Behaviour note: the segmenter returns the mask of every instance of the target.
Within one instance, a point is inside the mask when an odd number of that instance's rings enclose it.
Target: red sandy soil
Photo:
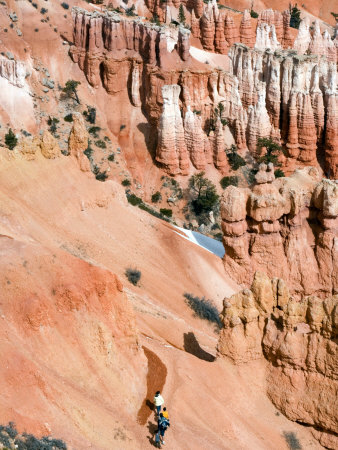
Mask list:
[[[0,149],[0,234],[8,237],[1,237],[0,313],[6,316],[0,323],[1,354],[7,356],[0,368],[0,413],[3,423],[14,419],[20,431],[47,433],[67,441],[71,449],[107,449],[150,448],[155,423],[150,415],[146,426],[138,424],[137,415],[145,399],[151,401],[156,390],[162,387],[164,375],[157,375],[153,367],[157,357],[168,370],[163,392],[173,426],[167,431],[166,444],[171,449],[271,449],[288,449],[282,431],[295,431],[304,448],[319,448],[306,429],[277,414],[265,394],[263,362],[237,368],[224,360],[214,359],[218,336],[211,325],[195,317],[184,301],[183,294],[187,292],[211,298],[220,310],[223,298],[239,288],[225,275],[221,259],[177,235],[167,225],[144,212],[126,203],[122,187],[111,181],[101,183],[81,172],[70,156],[48,161],[41,157],[34,161],[13,160],[8,150]],[[72,281],[76,290],[93,289],[98,275],[84,276],[83,270],[100,273],[107,270],[117,274],[124,284],[124,290],[134,310],[139,334],[138,343],[157,356],[150,357],[150,378],[146,376],[145,357],[141,354],[131,360],[128,351],[130,340],[124,341],[122,332],[114,333],[114,339],[121,339],[121,344],[113,354],[110,371],[105,365],[107,356],[100,352],[100,332],[95,324],[105,322],[103,306],[95,300],[93,306],[67,313],[57,313],[52,289],[56,279]],[[28,335],[23,322],[21,308],[37,311],[36,330]],[[126,280],[124,272],[127,267],[135,267],[142,271],[140,286],[135,287]],[[110,308],[116,308],[119,302],[114,293]],[[40,302],[28,302],[36,294]],[[125,321],[132,320],[126,311]],[[7,280],[18,282],[7,285]]]

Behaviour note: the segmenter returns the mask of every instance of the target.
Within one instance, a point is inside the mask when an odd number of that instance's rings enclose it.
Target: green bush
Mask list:
[[[171,218],[173,213],[172,210],[173,209],[165,208],[161,208],[160,211],[161,214],[167,217]]]
[[[93,172],[95,176],[95,178],[99,181],[100,181],[104,182],[108,177],[106,171],[101,172],[98,166],[94,166]]]
[[[135,5],[133,4],[129,9],[128,7],[125,11],[125,14],[128,16],[137,16],[137,14],[135,12]]]
[[[87,106],[87,111],[84,111],[83,114],[88,122],[92,124],[95,124],[96,118],[96,108],[89,106]]]
[[[71,113],[69,114],[64,117],[64,121],[69,122],[73,122],[73,117]]]
[[[259,14],[255,11],[252,9],[251,8],[250,14],[252,18],[258,18]]]
[[[107,148],[106,147],[106,143],[102,140],[97,140],[99,141],[95,141],[95,145],[100,148],[103,149]]]
[[[125,274],[129,282],[130,282],[135,286],[137,285],[141,278],[141,273],[139,270],[130,268],[127,268],[125,272]]]
[[[279,166],[280,164],[278,160],[279,155],[282,149],[282,148],[278,143],[273,140],[269,138],[259,138],[257,142],[257,147],[258,153],[264,146],[266,149],[266,154],[259,159],[259,162],[267,164],[271,162],[272,163],[276,166]]]
[[[204,171],[194,175],[189,179],[189,189],[194,199],[191,202],[192,207],[196,215],[199,215],[203,213],[207,213],[213,210],[213,209],[219,201],[219,197],[216,190],[216,186],[208,179],[204,177]]]
[[[283,169],[282,171],[279,167],[278,169],[276,169],[274,173],[276,178],[283,177],[285,177],[285,175],[283,171]]]
[[[196,297],[189,293],[185,293],[184,296],[186,300],[185,300],[189,307],[194,311],[195,315],[202,319],[214,323],[220,330],[222,327],[222,325],[217,308],[216,308],[212,302],[204,297],[200,298],[196,296]]]
[[[61,440],[48,437],[37,438],[30,434],[24,433],[21,435],[19,435],[13,422],[11,422],[6,426],[0,425],[0,443],[7,449],[16,448],[19,450],[67,450],[66,444]]]
[[[57,124],[59,123],[59,119],[58,119],[54,117],[49,116],[47,123],[49,127],[49,131],[54,135],[54,134],[57,130]]]
[[[131,181],[128,179],[124,179],[121,184],[124,186],[129,186],[131,185]]]
[[[223,189],[231,185],[236,186],[238,186],[239,178],[236,176],[224,176],[220,181],[220,183]]]
[[[70,98],[74,98],[79,105],[80,103],[80,102],[77,91],[78,86],[81,84],[79,81],[72,80],[68,80],[65,85],[62,91],[66,96]]]
[[[93,126],[89,128],[88,131],[89,134],[93,135],[93,137],[98,138],[98,133],[101,129],[101,127],[97,126]]]
[[[17,144],[18,140],[11,128],[10,128],[7,134],[5,134],[5,143],[10,150],[13,150]]]
[[[142,199],[134,194],[128,194],[127,197],[128,202],[134,206],[137,206],[142,204],[143,203]]]
[[[114,153],[113,153],[108,156],[108,160],[112,162],[114,161],[115,157]]]
[[[160,192],[158,191],[152,195],[151,200],[153,203],[157,203],[162,200],[162,197]]]
[[[300,16],[301,12],[298,8],[296,2],[296,4],[292,6],[290,3],[289,8],[291,14],[290,21],[290,27],[297,29],[299,29],[299,27],[301,20]]]
[[[232,170],[236,171],[237,170],[241,167],[246,165],[246,163],[244,159],[237,153],[237,147],[234,145],[233,144],[228,152],[227,150],[227,157]]]

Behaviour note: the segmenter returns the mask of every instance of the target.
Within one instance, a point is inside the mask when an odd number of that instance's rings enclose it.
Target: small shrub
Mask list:
[[[61,440],[48,437],[37,438],[30,434],[24,433],[21,435],[19,435],[13,422],[11,422],[6,426],[0,425],[0,443],[4,445],[5,449],[16,448],[19,450],[57,450],[55,449],[63,450],[67,450],[66,444]],[[12,444],[10,441],[11,438]]]
[[[137,206],[143,203],[142,199],[134,194],[128,194],[127,197],[128,202],[134,206]]]
[[[57,124],[59,123],[59,119],[58,119],[54,117],[49,116],[47,123],[49,126],[49,130],[53,135],[57,130]]]
[[[189,307],[194,311],[195,315],[202,319],[213,323],[220,329],[222,326],[219,316],[218,310],[217,309],[212,302],[204,297],[200,298],[188,293],[185,293],[184,296],[186,300],[185,300]]]
[[[220,229],[220,225],[217,223],[215,223],[211,226],[211,230],[219,230]]]
[[[32,3],[32,6],[37,9],[38,9],[38,5],[36,3]]]
[[[91,143],[92,142],[88,141],[88,145],[87,149],[83,152],[91,162],[92,159],[93,149],[91,147]]]
[[[130,186],[131,185],[131,181],[128,179],[124,179],[121,184],[126,187],[126,186]]]
[[[102,140],[97,140],[99,141],[95,141],[95,145],[100,148],[103,149],[107,148],[106,147],[106,143]]]
[[[282,171],[279,167],[278,169],[276,169],[274,173],[276,178],[283,177],[285,177],[285,175],[283,171],[283,169]]]
[[[106,142],[111,142],[110,138],[107,136],[105,136],[104,139]]]
[[[114,161],[115,157],[114,153],[113,153],[108,156],[108,160],[112,162]]]
[[[64,121],[69,122],[73,122],[73,117],[71,113],[69,114],[64,117]]]
[[[297,8],[297,2],[296,4],[292,6],[290,3],[289,8],[291,14],[290,21],[290,27],[297,29],[299,29],[299,27],[301,20],[300,15],[301,11]]]
[[[139,270],[130,268],[127,268],[125,272],[125,274],[129,282],[131,282],[136,287],[141,278],[141,273]]]
[[[179,12],[178,19],[180,23],[184,25],[186,20],[186,19],[185,15],[184,10],[182,2],[179,7]]]
[[[153,14],[152,18],[150,20],[151,23],[155,23],[157,26],[161,26],[161,24],[159,20],[159,18],[157,14]]]
[[[93,172],[95,176],[95,178],[99,181],[100,181],[104,182],[108,177],[106,171],[101,172],[98,166],[94,166]]]
[[[61,5],[64,9],[68,10],[69,8],[69,4],[65,3],[67,2],[62,2]]]
[[[84,111],[83,114],[88,122],[92,124],[95,124],[96,118],[96,108],[88,106],[87,107],[87,111]]]
[[[121,131],[126,128],[126,125],[122,124],[120,127],[120,131]]]
[[[161,201],[162,197],[160,192],[158,191],[152,195],[151,200],[154,203],[159,203],[157,202]]]
[[[290,449],[291,450],[301,450],[302,448],[300,443],[295,433],[293,432],[283,432],[283,435]]]
[[[236,171],[237,170],[241,167],[246,165],[246,163],[244,159],[237,153],[237,147],[234,145],[232,145],[230,149],[230,150],[227,151],[227,157],[232,170]]]
[[[138,206],[138,207],[143,210],[156,217],[165,221],[169,222],[169,219],[165,216],[157,211],[151,208],[143,203]]]
[[[17,144],[18,140],[11,128],[10,128],[7,134],[5,134],[5,143],[10,150],[13,150]]]
[[[48,12],[48,9],[47,9],[43,7],[42,7],[40,11],[41,14],[44,14]]]
[[[37,28],[35,28],[34,31],[37,32],[40,30]]]
[[[161,208],[160,211],[161,214],[167,217],[171,218],[173,213],[172,210],[173,209],[165,208]]]
[[[257,12],[252,9],[251,8],[250,13],[251,17],[254,18],[258,18],[258,16],[259,16]]]
[[[137,14],[135,12],[135,5],[130,6],[132,7],[126,9],[125,12],[126,16],[137,16]]]
[[[220,183],[223,189],[231,185],[236,186],[238,186],[239,178],[236,176],[224,176],[220,181]]]
[[[96,138],[98,138],[98,132],[102,129],[98,126],[93,126],[89,128],[88,131],[91,134]]]

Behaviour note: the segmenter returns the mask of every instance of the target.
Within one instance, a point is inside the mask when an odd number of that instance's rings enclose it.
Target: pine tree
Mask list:
[[[78,81],[72,80],[68,80],[65,85],[65,86],[62,91],[69,97],[73,97],[74,96],[78,104],[80,104],[80,101],[77,92],[77,88],[81,83]]]
[[[184,25],[186,20],[186,19],[184,11],[183,4],[181,3],[179,8],[179,12],[178,19],[180,23]]]
[[[13,150],[17,144],[18,140],[15,135],[11,128],[10,130],[9,128],[9,132],[5,135],[5,143],[10,150]]]

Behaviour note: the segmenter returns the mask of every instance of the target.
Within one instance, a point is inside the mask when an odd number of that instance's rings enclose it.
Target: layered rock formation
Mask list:
[[[15,86],[22,88],[25,84],[26,72],[26,68],[24,62],[12,59],[8,59],[3,56],[0,56],[0,77],[7,79],[9,82]]]
[[[323,300],[315,296],[306,297],[301,300],[296,300],[290,295],[286,283],[280,278],[269,279],[264,273],[256,272],[250,289],[245,289],[229,298],[224,299],[224,306],[221,317],[224,327],[221,332],[218,347],[219,355],[227,357],[237,364],[242,364],[257,359],[266,359],[268,368],[267,379],[267,393],[274,405],[290,419],[313,426],[315,435],[324,446],[331,449],[337,448],[338,440],[337,413],[336,400],[338,395],[337,364],[338,348],[337,344],[338,324],[337,318],[338,310],[338,295],[330,296]]]
[[[58,158],[61,154],[59,146],[57,140],[51,134],[48,130],[45,130],[42,135],[41,138],[36,136],[34,137],[25,137],[19,141],[18,145],[14,148],[14,154],[19,157],[21,157],[26,160],[34,160],[40,151],[45,158],[50,159]]]
[[[179,103],[182,118],[189,110],[199,112],[198,125],[192,125],[192,115],[188,113],[187,126],[187,142],[190,158],[196,168],[206,166],[201,156],[209,145],[219,156],[213,157],[215,166],[222,170],[226,169],[226,161],[220,162],[219,157],[224,158],[223,149],[215,150],[215,145],[219,147],[222,137],[207,136],[213,112],[221,101],[224,108],[224,117],[227,121],[232,135],[229,142],[234,140],[238,148],[247,148],[255,156],[258,138],[267,137],[278,141],[287,148],[286,173],[291,173],[295,167],[318,165],[317,154],[324,153],[326,176],[333,178],[337,176],[337,126],[336,66],[320,55],[299,56],[292,50],[281,50],[280,46],[290,46],[289,12],[281,14],[270,10],[260,13],[257,29],[260,38],[253,43],[252,19],[247,11],[243,16],[241,28],[238,32],[249,45],[257,45],[255,49],[234,42],[237,38],[227,32],[235,26],[232,17],[219,10],[216,3],[210,2],[204,9],[200,19],[204,24],[198,35],[209,50],[229,53],[230,71],[214,69],[192,60],[189,54],[189,32],[183,28],[160,27],[134,19],[123,18],[114,13],[90,13],[74,7],[74,44],[71,48],[71,55],[84,71],[90,84],[95,87],[102,83],[109,94],[114,95],[127,91],[132,105],[145,111],[155,134],[160,126],[162,142],[157,145],[157,159],[172,173],[177,173],[177,162],[171,159],[176,150],[161,151],[172,130],[164,131],[162,125],[168,122],[160,120],[163,102],[162,92],[163,86],[177,84],[182,88]],[[197,128],[196,144],[192,143],[191,127]],[[197,19],[195,11],[192,16],[195,24],[192,28],[193,34]],[[180,165],[186,165],[187,161],[185,156]]]
[[[240,283],[250,283],[255,270],[262,270],[272,277],[280,277],[286,280],[295,295],[315,294],[321,297],[338,293],[338,183],[327,179],[320,181],[317,170],[313,168],[298,170],[290,177],[275,179],[273,165],[262,164],[256,176],[256,184],[252,190],[230,186],[225,190],[221,204],[223,239],[225,249],[224,264],[226,271]]]

